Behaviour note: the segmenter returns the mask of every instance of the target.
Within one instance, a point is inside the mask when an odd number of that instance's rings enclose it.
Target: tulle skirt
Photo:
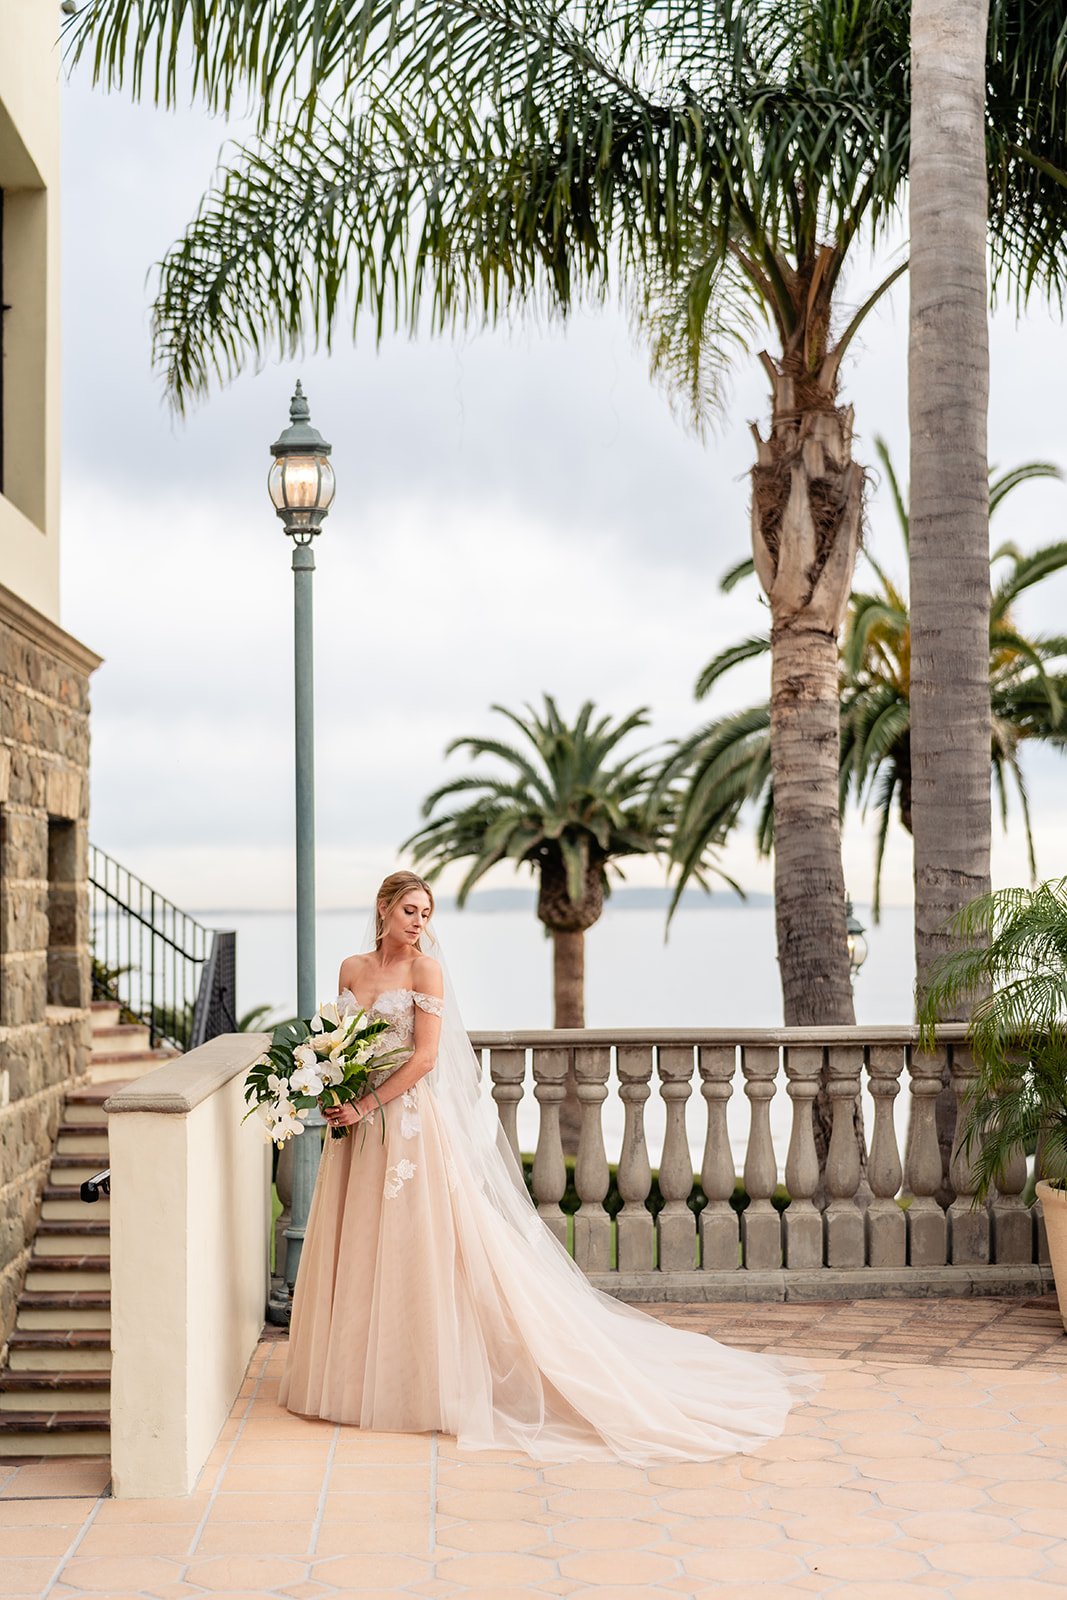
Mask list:
[[[593,1289],[530,1207],[519,1228],[457,1163],[428,1078],[342,1140],[326,1137],[297,1282],[281,1402],[294,1412],[372,1430],[449,1433],[465,1449],[508,1449],[542,1460],[698,1460],[750,1449],[782,1432],[790,1406],[817,1383],[815,1375],[781,1360],[726,1347],[703,1335],[672,1328]]]

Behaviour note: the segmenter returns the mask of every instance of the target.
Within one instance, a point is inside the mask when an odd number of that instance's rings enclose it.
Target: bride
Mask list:
[[[396,872],[377,891],[373,947],[344,961],[338,978],[343,1000],[389,1022],[379,1046],[400,1055],[373,1077],[374,1095],[324,1113],[331,1124],[349,1127],[349,1138],[325,1140],[297,1281],[280,1402],[294,1412],[375,1430],[449,1433],[465,1449],[503,1448],[541,1459],[693,1460],[749,1449],[781,1432],[791,1404],[814,1380],[774,1359],[725,1347],[705,1336],[674,1329],[595,1290],[537,1215],[489,1095],[480,1093],[480,1071],[440,963],[429,953],[433,891],[414,873]]]

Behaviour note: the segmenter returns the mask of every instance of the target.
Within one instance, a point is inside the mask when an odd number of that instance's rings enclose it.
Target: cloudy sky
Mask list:
[[[493,701],[517,707],[549,690],[571,712],[587,697],[615,715],[650,706],[653,743],[766,693],[766,669],[752,667],[701,707],[691,699],[695,674],[714,651],[764,625],[754,586],[721,596],[717,578],[746,553],[750,422],[766,416],[765,388],[754,359],[738,365],[727,419],[701,443],[674,419],[618,309],[588,310],[564,327],[537,322],[449,339],[338,340],[335,354],[270,365],[215,394],[185,423],[172,420],[150,368],[147,318],[154,264],[191,216],[230,129],[198,111],[164,114],[91,89],[84,74],[64,88],[64,624],[106,658],[94,681],[93,840],[189,908],[280,907],[292,904],[291,585],[288,543],[266,499],[267,448],[285,423],[294,379],[302,376],[315,423],[333,443],[338,497],[317,547],[316,636],[320,901],[325,907],[361,904],[418,821],[421,798],[459,766],[442,755],[450,737],[494,729]],[[1040,456],[1067,464],[1062,425],[1063,327],[1037,306],[1020,323],[1008,308],[993,316],[990,458],[1002,467]],[[856,408],[859,459],[873,461],[873,436],[883,434],[906,472],[906,277],[868,322],[845,372],[845,392]],[[1001,512],[994,535],[1029,545],[1067,536],[1067,486],[1027,485]],[[1064,812],[1060,758],[1038,752],[1028,756],[1042,872],[1061,872]],[[846,875],[858,900],[869,894],[871,833],[850,817],[845,836]],[[899,574],[903,556],[884,490],[874,487],[870,548]],[[1020,611],[1032,629],[1062,627],[1067,577],[1060,575]],[[769,888],[770,871],[739,834],[724,864],[751,889]],[[899,830],[887,859],[887,901],[910,897],[910,856]],[[1026,880],[1017,817],[1008,839],[996,835],[997,880]],[[845,291],[856,304],[884,267],[862,259]],[[651,863],[630,881],[658,881]]]

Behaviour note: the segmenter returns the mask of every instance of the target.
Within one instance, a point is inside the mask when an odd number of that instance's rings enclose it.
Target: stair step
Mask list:
[[[82,1255],[110,1257],[110,1229],[108,1221],[54,1221],[45,1219],[38,1222],[34,1244],[36,1256],[68,1257]],[[93,1207],[83,1206],[81,1211],[99,1214],[100,1203]]]
[[[106,1160],[108,1149],[108,1137],[106,1121],[101,1123],[65,1123],[60,1126],[56,1148],[57,1154],[83,1158],[87,1160],[102,1157]]]
[[[175,1059],[175,1053],[144,1052],[104,1056],[93,1056],[90,1061],[90,1070],[94,1083],[106,1087],[108,1093],[115,1092],[119,1084],[141,1077],[168,1061]]]
[[[120,1007],[118,1002],[109,1000],[93,1000],[90,1007],[93,1027],[99,1026],[105,1027],[118,1025]]]
[[[90,1202],[83,1201],[78,1186],[60,1186],[49,1184],[44,1188],[41,1210],[41,1219],[46,1222],[59,1221],[81,1221]],[[92,1203],[95,1219],[106,1219],[109,1214],[109,1200],[105,1196]]]
[[[71,1373],[88,1369],[98,1373],[109,1371],[111,1365],[110,1330],[25,1330],[16,1328],[9,1337],[9,1368],[10,1372]]]
[[[58,1153],[53,1156],[50,1174],[50,1187],[64,1186],[79,1189],[81,1184],[108,1167],[108,1158],[106,1150],[100,1162],[87,1155],[81,1154]]]
[[[7,1372],[0,1374],[0,1412],[39,1412],[46,1406],[53,1411],[99,1411],[110,1406],[110,1375],[88,1371],[80,1373],[50,1373],[46,1374]]]
[[[0,1413],[0,1457],[32,1455],[107,1455],[110,1445],[110,1420],[108,1411],[87,1411],[15,1412]]]
[[[45,1291],[25,1289],[18,1301],[16,1327],[21,1330],[63,1330],[75,1331],[110,1329],[110,1292],[106,1290],[89,1290],[53,1289]]]
[[[99,1052],[114,1054],[135,1053],[151,1049],[151,1035],[147,1026],[139,1024],[120,1024],[115,1026],[93,1027],[92,1034],[92,1052],[95,1058]]]
[[[29,1261],[25,1282],[25,1290],[31,1292],[49,1292],[65,1290],[102,1292],[110,1289],[110,1257],[105,1255],[45,1256],[34,1254]]]

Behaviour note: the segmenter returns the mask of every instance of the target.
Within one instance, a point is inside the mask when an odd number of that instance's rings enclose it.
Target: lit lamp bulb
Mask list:
[[[864,927],[855,915],[851,900],[846,898],[846,937],[850,976],[855,977],[867,958],[868,950]]]

